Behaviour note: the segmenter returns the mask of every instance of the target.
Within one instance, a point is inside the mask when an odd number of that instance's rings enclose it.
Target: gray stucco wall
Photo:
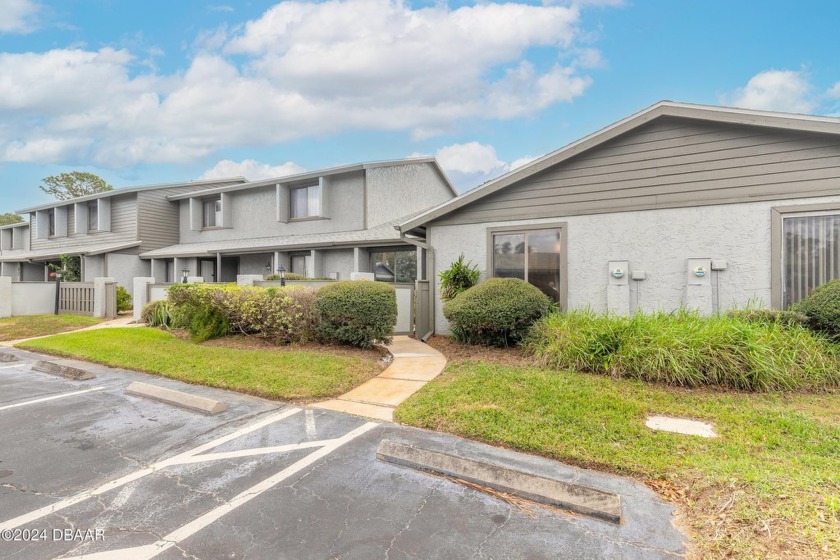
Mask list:
[[[264,254],[243,255],[240,257],[239,268],[239,274],[254,274],[265,275],[267,274],[265,268],[267,263],[271,263],[273,259],[273,255],[269,252]]]
[[[432,207],[455,196],[448,187],[441,176],[430,163],[413,164],[374,168],[367,170],[367,187],[368,227],[373,227]]]
[[[101,277],[105,276],[104,265],[104,255],[96,255],[94,256],[87,256],[83,257],[84,261],[84,276],[82,281],[87,282],[92,282],[97,277]]]
[[[330,272],[339,272],[339,280],[349,280],[351,272],[354,272],[353,249],[347,250],[335,250],[323,251],[323,273],[326,277]]]
[[[567,223],[568,247],[568,308],[591,307],[598,311],[607,311],[608,260],[629,260],[630,270],[645,270],[647,279],[638,283],[630,281],[630,302],[633,310],[638,297],[638,308],[645,311],[678,309],[682,305],[686,287],[686,259],[698,257],[727,260],[727,271],[712,274],[712,284],[719,282],[720,309],[743,307],[753,300],[769,307],[771,299],[771,207],[840,201],[840,196],[790,200],[574,216],[522,221],[499,221],[490,223],[455,225],[434,225],[429,228],[429,239],[435,250],[435,277],[462,253],[482,270],[482,279],[487,278],[487,229],[491,227],[561,222]],[[436,310],[435,314],[436,332],[443,334],[450,332],[442,311],[439,289],[436,279],[435,286]]]
[[[119,285],[123,285],[129,293],[133,293],[133,279],[136,277],[146,277],[150,276],[150,261],[146,260],[141,260],[137,255],[110,253],[105,255],[106,263],[106,271],[107,276],[115,279]]]

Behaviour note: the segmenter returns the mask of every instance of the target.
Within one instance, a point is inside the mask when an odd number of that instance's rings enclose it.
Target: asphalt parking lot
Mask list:
[[[314,559],[603,558],[682,558],[684,537],[672,526],[672,508],[642,484],[447,436],[322,410],[314,410],[203,387],[194,387],[153,376],[65,360],[52,360],[93,370],[97,379],[76,382],[30,370],[31,362],[44,357],[11,349],[21,362],[0,363],[0,559],[88,558]],[[531,515],[491,495],[438,477],[376,460],[376,448],[383,437],[477,458],[620,493],[623,519],[620,525],[536,506]],[[229,410],[211,417],[123,393],[131,381],[141,381],[223,400]]]

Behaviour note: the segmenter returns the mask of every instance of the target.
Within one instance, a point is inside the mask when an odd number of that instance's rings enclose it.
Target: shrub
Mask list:
[[[169,306],[169,302],[165,300],[161,300],[148,303],[141,312],[141,320],[148,325],[152,327],[162,327],[166,328],[170,327],[172,323],[172,319]]]
[[[305,275],[294,273],[287,272],[285,275],[285,280],[306,280],[308,279]],[[281,280],[279,274],[271,274],[265,277],[265,281],[277,281]]]
[[[280,288],[262,288],[240,287],[215,291],[211,296],[212,305],[220,310],[228,320],[232,331],[247,334],[253,334],[270,339],[277,343],[305,342],[309,339],[313,330],[312,308],[315,291],[311,288],[300,286],[291,286]]]
[[[573,369],[690,387],[709,385],[756,391],[799,389],[819,389],[840,386],[840,357],[832,344],[798,324],[785,324],[779,321],[754,320],[733,316],[702,317],[692,312],[638,314],[632,317],[605,316],[589,311],[574,311],[564,314],[553,314],[537,323],[532,330],[526,345],[541,364],[558,369]]]
[[[480,275],[479,269],[471,261],[464,263],[464,254],[461,254],[457,260],[451,264],[449,268],[439,273],[441,296],[444,301],[451,300],[459,294],[474,286],[478,283]]]
[[[793,306],[792,311],[800,313],[807,317],[807,327],[824,333],[836,342],[840,342],[840,280],[833,280],[812,291],[810,295]]]
[[[397,317],[396,292],[393,286],[382,282],[362,281],[339,281],[319,289],[315,295],[314,306],[318,335],[323,341],[343,343],[361,347],[370,347],[376,343],[389,343],[392,339]]]
[[[463,292],[444,304],[444,315],[451,324],[454,338],[460,342],[501,347],[518,344],[524,339],[533,323],[548,313],[552,306],[551,300],[536,287],[519,279],[509,278],[492,278]]]
[[[168,289],[167,295],[172,326],[178,328],[184,328],[188,330],[193,340],[199,342],[228,335],[230,329],[230,323],[220,310],[214,306],[212,295],[214,291],[226,289],[218,285],[202,284],[175,284]]]
[[[133,300],[131,294],[130,295],[124,286],[118,285],[116,289],[116,301],[117,311],[119,312],[131,310],[133,307]]]

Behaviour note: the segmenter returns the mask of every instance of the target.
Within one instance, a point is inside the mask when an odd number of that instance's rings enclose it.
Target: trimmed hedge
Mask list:
[[[813,290],[809,296],[792,306],[791,310],[807,317],[807,324],[809,328],[824,333],[836,342],[840,342],[840,280],[833,280]]]
[[[461,293],[445,303],[443,309],[444,315],[451,325],[453,336],[458,342],[503,347],[519,344],[523,341],[534,322],[548,314],[552,307],[552,301],[536,287],[522,280],[511,278],[491,278]]]
[[[349,280],[336,282],[318,289],[314,299],[314,307],[317,333],[320,339],[326,342],[338,342],[366,348],[378,343],[389,344],[392,339],[397,318],[396,290],[390,284],[371,281],[353,281]]]
[[[550,315],[537,323],[532,330],[526,345],[540,364],[556,369],[570,369],[690,387],[709,385],[742,390],[761,391],[798,389],[817,390],[840,387],[840,359],[837,348],[827,340],[798,324],[778,321],[754,320],[731,316],[702,317],[693,312],[638,314],[628,317],[598,314],[589,310]]]

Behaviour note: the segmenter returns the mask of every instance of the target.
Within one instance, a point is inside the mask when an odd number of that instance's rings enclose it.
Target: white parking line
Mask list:
[[[101,386],[94,388],[56,395],[10,405],[0,406],[0,411],[45,402],[79,395],[105,389],[107,387]]]
[[[6,369],[17,368],[22,367],[20,366],[24,364],[16,364],[18,365],[14,365],[0,366],[0,369]]]
[[[13,529],[40,519],[61,510],[139,479],[169,466],[176,465],[185,458],[190,457],[219,446],[227,442],[257,430],[288,417],[302,410],[298,408],[292,408],[276,414],[271,415],[264,419],[227,435],[180,454],[96,487],[55,503],[0,523],[0,531]]]
[[[170,533],[153,544],[133,548],[107,551],[91,554],[65,558],[65,560],[104,560],[114,558],[125,560],[147,560],[153,558],[195,534],[219,519],[290,477],[349,442],[377,426],[375,422],[369,422],[343,436],[334,440],[318,450],[310,454],[270,477],[242,492],[227,502]]]

